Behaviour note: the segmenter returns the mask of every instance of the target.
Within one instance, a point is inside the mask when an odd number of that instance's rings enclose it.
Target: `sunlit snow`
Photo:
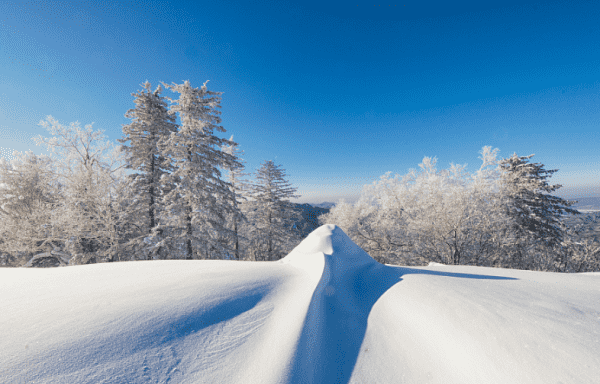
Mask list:
[[[433,264],[423,268],[380,265],[354,243],[339,227],[327,224],[316,229],[284,259],[274,262],[198,261],[177,260],[124,262],[44,269],[0,269],[0,382],[12,383],[370,383],[598,383],[600,379],[600,273],[569,274]]]

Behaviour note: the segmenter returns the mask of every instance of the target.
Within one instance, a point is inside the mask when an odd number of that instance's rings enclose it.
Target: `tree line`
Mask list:
[[[40,136],[34,139],[37,145],[46,145],[51,156],[16,153],[13,161],[0,160],[0,263],[5,266],[22,266],[71,265],[131,260],[188,259],[276,260],[286,255],[300,240],[300,233],[292,226],[299,216],[287,199],[298,197],[286,179],[285,171],[271,161],[265,161],[255,173],[255,182],[243,179],[245,166],[237,143],[217,137],[213,131],[227,132],[220,124],[220,92],[209,91],[206,85],[195,89],[186,81],[182,84],[161,84],[180,96],[176,100],[163,96],[160,84],[153,92],[150,83],[144,82],[142,90],[132,94],[136,107],[125,114],[132,122],[122,127],[123,135],[119,146],[106,141],[102,131],[93,131],[91,124],[81,129],[78,122],[64,126],[51,116],[39,123],[54,136],[50,138]]]
[[[187,82],[163,86],[179,96],[176,100],[163,96],[160,84],[153,92],[147,81],[134,96],[135,107],[124,114],[132,123],[122,126],[123,136],[118,146],[106,141],[102,131],[93,131],[91,124],[81,129],[78,122],[64,127],[51,116],[39,123],[54,137],[35,137],[36,144],[47,146],[52,156],[16,153],[13,161],[0,160],[0,266],[71,265],[134,260],[181,259],[277,260],[289,253],[301,240],[301,233],[292,225],[301,218],[288,199],[298,197],[286,179],[285,171],[271,161],[263,162],[251,181],[245,179],[243,153],[235,141],[218,138],[213,131],[227,132],[220,124],[220,92],[208,91],[206,84],[196,89]],[[600,271],[600,243],[577,237],[582,228],[565,226],[564,215],[581,213],[569,207],[576,203],[547,194],[559,189],[561,185],[549,185],[547,180],[556,170],[545,170],[543,164],[529,162],[531,156],[497,159],[497,151],[485,146],[481,151],[483,164],[473,176],[461,166],[452,164],[450,170],[436,171],[436,159],[424,158],[420,174],[413,170],[401,178],[388,172],[379,181],[365,187],[357,203],[352,206],[342,201],[319,219],[320,224],[332,223],[340,226],[351,239],[379,262],[403,265],[423,265],[433,261],[446,264],[487,266],[563,272]]]
[[[420,174],[413,169],[401,178],[397,173],[393,179],[390,171],[372,184],[364,188],[358,201],[353,206],[343,201],[318,219],[320,224],[331,223],[343,229],[351,239],[379,262],[404,265],[427,265],[430,261],[446,264],[498,267],[545,271],[570,272],[600,271],[600,245],[596,239],[582,239],[578,236],[583,227],[568,227],[564,222],[565,214],[580,215],[579,211],[569,208],[578,201],[568,201],[546,193],[559,189],[562,185],[549,185],[546,179],[558,170],[545,170],[543,164],[528,162],[533,155],[521,157],[514,154],[509,158],[496,160],[498,149],[484,146],[481,152],[483,164],[474,175],[469,175],[462,166],[451,164],[450,170],[436,171],[436,159],[425,157],[420,166]]]

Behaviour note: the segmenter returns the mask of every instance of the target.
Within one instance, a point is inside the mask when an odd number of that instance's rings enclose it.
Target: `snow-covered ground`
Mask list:
[[[323,383],[600,383],[600,273],[567,274],[433,264],[418,268],[380,265],[353,243],[339,227],[326,225],[319,227],[284,259],[274,262],[196,261],[143,261],[44,269],[0,269],[0,382],[7,383]]]

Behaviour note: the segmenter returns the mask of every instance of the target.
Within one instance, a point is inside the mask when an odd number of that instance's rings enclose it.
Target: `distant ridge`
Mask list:
[[[314,204],[309,204],[312,205],[314,207],[329,209],[336,205],[336,203],[326,202],[322,202],[324,203]]]
[[[574,205],[570,208],[581,210],[600,210],[600,197],[588,197],[570,198],[566,198],[562,198],[566,200],[572,201],[574,200],[579,202]],[[330,202],[324,202],[317,204],[308,204],[314,207],[329,209],[333,208],[337,204]]]
[[[579,201],[569,208],[584,211],[600,211],[600,197],[582,197],[580,198],[565,198],[565,200],[574,201]]]

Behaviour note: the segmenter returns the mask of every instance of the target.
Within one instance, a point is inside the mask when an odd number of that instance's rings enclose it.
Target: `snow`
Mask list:
[[[276,262],[200,261],[177,260],[124,262],[44,269],[0,269],[0,376],[3,382],[70,383],[454,383],[597,383],[600,376],[600,273],[568,274],[434,264],[424,267],[400,267],[379,264],[352,242],[338,226],[327,224],[316,229],[285,258]]]

